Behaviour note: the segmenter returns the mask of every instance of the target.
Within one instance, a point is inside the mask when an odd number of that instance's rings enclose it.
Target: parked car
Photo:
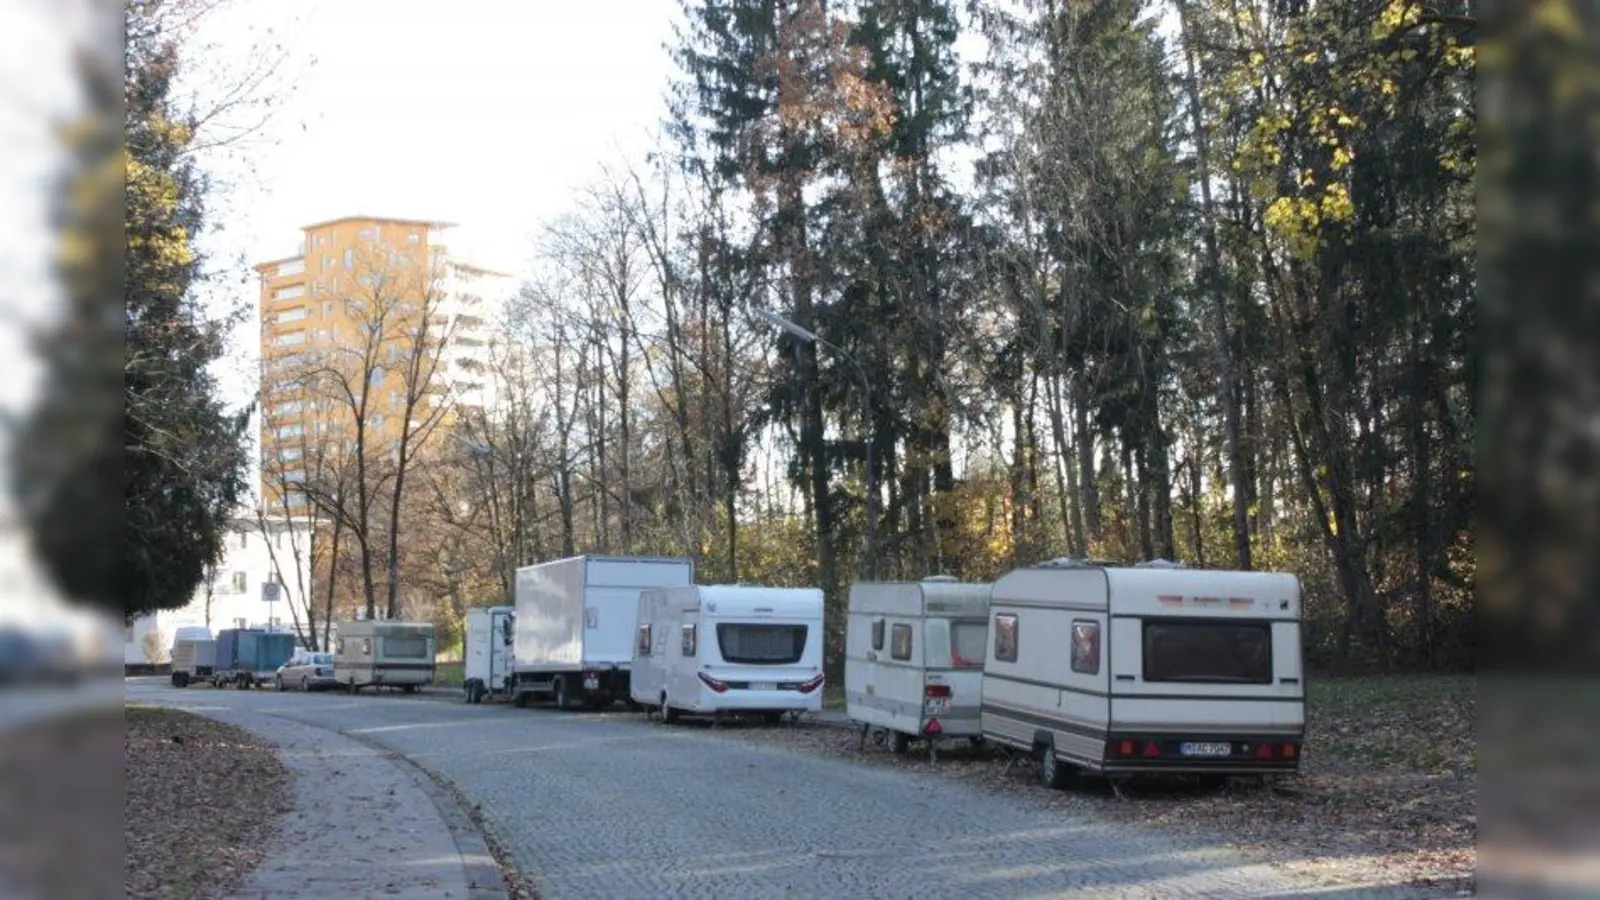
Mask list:
[[[275,685],[279,691],[295,688],[306,691],[336,687],[334,654],[327,652],[316,652],[298,651],[278,669],[275,676]]]

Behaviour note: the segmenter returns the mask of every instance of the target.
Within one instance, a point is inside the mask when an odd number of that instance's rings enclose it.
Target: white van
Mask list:
[[[982,702],[982,728],[986,738],[1039,757],[1045,783],[1063,787],[1074,769],[1113,775],[1165,772],[1215,775],[1292,773],[1298,771],[1305,722],[1299,582],[1292,574],[1194,570],[1161,561],[1121,568],[1061,560],[1008,573],[993,584]]]
[[[647,589],[641,593],[632,662],[631,697],[635,702],[660,711],[663,722],[672,723],[683,713],[700,715],[757,714],[774,724],[786,714],[821,711],[824,598],[816,588],[779,588],[736,585]]]
[[[938,576],[918,582],[854,584],[850,590],[845,659],[846,712],[851,721],[861,723],[863,744],[871,729],[878,729],[878,741],[886,735],[894,753],[905,753],[911,740],[925,740],[932,756],[940,739],[966,739],[977,743],[982,733],[980,717],[984,657],[987,640],[990,585],[960,582],[948,576]]]

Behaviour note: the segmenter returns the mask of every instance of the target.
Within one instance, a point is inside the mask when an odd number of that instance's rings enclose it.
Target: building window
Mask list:
[[[343,255],[343,267],[347,272],[353,268],[353,248],[345,248]]]
[[[284,277],[303,273],[305,270],[305,266],[303,258],[287,261],[279,264],[276,269],[276,277]]]
[[[233,572],[231,576],[231,587],[234,593],[244,594],[248,587],[247,573],[243,572]]]
[[[420,232],[413,232],[408,234],[406,239],[408,244],[413,244],[411,245],[419,244],[421,240],[421,236]]]
[[[276,321],[281,324],[300,320],[307,317],[307,311],[305,307],[296,307],[277,313]]]
[[[286,401],[275,406],[273,412],[274,416],[282,416],[297,415],[303,411],[303,403],[300,401]]]
[[[280,426],[276,431],[277,437],[284,438],[298,436],[303,433],[303,427],[297,424]]]
[[[891,632],[891,641],[890,656],[896,660],[909,660],[912,655],[912,626],[904,623],[898,623],[893,626]]]
[[[279,335],[275,342],[279,346],[297,345],[305,343],[305,332],[297,331]]]
[[[297,484],[304,483],[306,479],[306,472],[303,470],[293,470],[283,474],[283,482]]]
[[[997,614],[994,620],[994,637],[995,657],[997,661],[1015,663],[1018,659],[1018,645],[1019,629],[1017,616],[1013,614]]]
[[[243,629],[247,628],[247,619],[243,618],[233,618],[234,627],[238,629]]]
[[[303,455],[303,449],[295,447],[286,447],[279,450],[278,455],[279,460],[284,461],[293,461],[301,459]]]
[[[298,298],[304,296],[305,292],[305,288],[303,284],[284,287],[274,292],[274,300],[286,300]]]

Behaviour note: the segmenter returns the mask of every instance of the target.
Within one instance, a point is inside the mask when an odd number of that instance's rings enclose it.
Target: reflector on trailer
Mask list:
[[[924,728],[924,733],[929,734],[938,734],[942,733],[942,728],[937,719],[929,719]]]
[[[1144,750],[1144,755],[1147,757],[1154,757],[1159,756],[1160,750],[1159,745],[1153,741],[1145,743]]]

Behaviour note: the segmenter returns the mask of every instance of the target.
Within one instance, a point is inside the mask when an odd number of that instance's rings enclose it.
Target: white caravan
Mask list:
[[[886,733],[893,752],[904,753],[912,740],[925,739],[932,756],[940,739],[964,738],[978,744],[982,734],[980,718],[990,590],[989,584],[962,583],[947,575],[916,582],[854,584],[850,591],[845,656],[846,712],[851,721],[861,723],[863,743],[871,729],[878,729],[880,742]]]
[[[821,711],[824,598],[820,589],[725,585],[642,591],[632,659],[631,698],[637,703],[660,710],[663,722],[673,723],[680,714],[711,715],[737,714],[760,715],[775,725],[784,714]]]
[[[1036,755],[1046,784],[1062,787],[1075,769],[1117,776],[1161,772],[1215,775],[1291,773],[1297,771],[1305,723],[1300,592],[1297,577],[1281,573],[1192,570],[1161,561],[1130,567],[1111,567],[1059,560],[1013,571],[994,582],[991,597],[991,623],[983,683],[982,726],[985,738]]]
[[[349,691],[358,692],[364,687],[396,687],[408,694],[433,681],[436,667],[436,645],[435,628],[433,623],[372,620],[353,620],[339,623],[335,647],[335,671],[338,681]]]
[[[513,662],[507,689],[515,706],[522,706],[535,697],[553,697],[558,708],[566,710],[582,704],[598,709],[630,697],[629,678],[640,591],[647,589],[693,585],[693,564],[689,559],[672,558],[578,556],[519,568],[516,573]]]
[[[511,651],[514,640],[514,608],[510,606],[468,609],[466,617],[464,672],[463,689],[467,703],[481,703],[484,697],[504,696],[512,659]]]
[[[182,688],[192,683],[208,681],[211,677],[216,665],[216,642],[209,628],[197,626],[184,626],[177,629],[170,652],[170,671],[171,685]]]

